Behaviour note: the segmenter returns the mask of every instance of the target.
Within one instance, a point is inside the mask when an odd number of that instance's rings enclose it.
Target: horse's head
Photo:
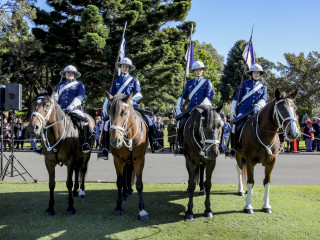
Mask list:
[[[219,147],[221,138],[222,130],[224,123],[220,115],[223,105],[217,108],[213,108],[210,106],[201,106],[200,110],[200,114],[199,133],[201,140],[200,139],[201,149],[200,154],[209,159],[214,161],[219,154]]]
[[[289,94],[282,92],[278,89],[276,89],[275,94],[276,102],[275,100],[274,115],[279,127],[284,131],[284,135],[287,141],[292,141],[298,137],[300,133],[297,123],[298,122],[296,112],[296,107],[293,101],[293,99],[297,96],[298,92],[298,89],[293,92]]]
[[[36,95],[36,96],[33,102],[32,101],[31,110],[32,112],[30,121],[28,126],[28,130],[30,134],[34,135],[39,136],[41,132],[41,130],[47,123],[50,119],[54,106],[54,101],[52,97],[53,90],[51,86],[49,86],[46,91],[41,92],[38,88],[34,87],[34,91]]]
[[[109,101],[108,110],[110,117],[110,121],[111,125],[110,130],[110,143],[112,147],[116,148],[120,148],[123,144],[124,136],[125,138],[128,134],[129,129],[132,124],[131,122],[130,115],[132,116],[133,112],[133,109],[130,101],[132,97],[133,93],[129,95],[121,94],[117,94],[113,96],[107,93],[107,97]]]

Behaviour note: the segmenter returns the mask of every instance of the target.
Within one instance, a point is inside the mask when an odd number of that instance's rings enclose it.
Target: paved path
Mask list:
[[[280,155],[277,160],[271,179],[273,185],[291,185],[314,186],[320,186],[320,153],[289,153]],[[147,153],[143,179],[144,183],[186,183],[188,179],[188,175],[185,165],[185,160],[182,155],[174,157],[172,153],[165,152],[156,154]],[[87,181],[116,182],[116,176],[112,157],[109,161],[101,160],[97,160],[97,153],[93,153],[88,168]],[[48,181],[48,176],[44,162],[44,157],[35,154],[31,152],[16,152],[15,156],[25,167],[31,174],[35,178],[39,181]],[[220,155],[217,160],[216,168],[213,174],[213,184],[237,184],[236,171],[236,164],[234,159],[224,158],[224,155]],[[255,169],[255,184],[262,185],[264,174],[264,169],[260,163]],[[66,181],[66,167],[56,166],[56,181]],[[23,181],[20,175],[12,177],[6,175],[4,181]],[[16,161],[13,165],[23,172],[19,164]],[[34,181],[27,174],[23,174],[28,181]],[[5,156],[9,157],[10,153],[5,152]],[[7,161],[4,157],[3,164],[5,165]]]

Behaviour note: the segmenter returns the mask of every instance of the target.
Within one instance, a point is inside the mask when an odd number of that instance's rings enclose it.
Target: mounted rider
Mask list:
[[[176,111],[177,115],[176,119],[179,120],[177,124],[178,130],[178,137],[180,148],[179,153],[183,153],[183,130],[187,117],[190,116],[190,111],[197,106],[202,105],[207,105],[212,106],[211,102],[212,102],[214,92],[213,91],[212,85],[210,80],[203,78],[203,73],[206,67],[201,61],[195,61],[192,66],[191,71],[195,72],[195,78],[188,81],[184,89],[183,90],[182,94],[178,99],[176,107]],[[182,113],[181,110],[182,105],[185,103],[188,96],[190,101],[188,107],[186,111]]]
[[[121,71],[121,75],[114,79],[113,83],[109,91],[111,95],[121,94],[130,95],[133,91],[133,96],[131,100],[132,105],[136,110],[146,112],[146,111],[139,108],[137,102],[139,100],[142,98],[140,83],[138,78],[132,76],[128,73],[135,69],[135,67],[132,62],[129,58],[122,58],[116,65]],[[101,149],[98,154],[98,157],[107,160],[108,158],[109,147],[110,145],[109,124],[110,120],[105,121],[104,130],[102,135],[101,144]],[[141,114],[147,124],[149,128],[148,132],[148,136],[150,143],[151,151],[154,152],[159,144],[155,140],[155,131],[153,123],[150,117],[147,115]],[[108,104],[109,102],[107,98],[106,99],[103,106],[103,112],[105,120],[109,119],[108,108]]]
[[[61,108],[74,119],[80,120],[82,124],[76,124],[79,129],[80,134],[82,132],[83,143],[82,148],[82,152],[86,153],[92,151],[89,143],[90,133],[90,128],[88,122],[88,120],[84,114],[81,105],[83,100],[85,96],[85,88],[83,83],[77,80],[81,75],[73,65],[68,65],[70,66],[65,67],[63,71],[60,72],[61,80],[59,84],[57,85],[53,94],[53,98],[57,101]],[[41,148],[34,152],[41,154],[43,149]],[[62,81],[64,77],[66,80]]]
[[[250,80],[244,81],[241,88],[239,87],[233,100],[231,104],[231,115],[233,122],[231,134],[230,136],[231,140],[231,148],[226,153],[227,156],[234,157],[236,149],[237,139],[236,135],[237,129],[242,127],[246,120],[252,113],[252,112],[256,113],[262,109],[267,103],[267,86],[260,82],[260,76],[265,73],[261,65],[257,64],[253,64],[250,69],[245,73],[253,78]]]

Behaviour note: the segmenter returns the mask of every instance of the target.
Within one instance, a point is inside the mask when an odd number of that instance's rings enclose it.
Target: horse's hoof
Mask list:
[[[85,199],[86,197],[86,195],[79,195],[79,199]]]
[[[250,214],[254,214],[254,213],[253,209],[243,209],[244,213]]]
[[[205,212],[204,214],[206,218],[213,218],[213,213],[211,212]]]
[[[201,196],[205,196],[206,195],[206,191],[204,190],[200,190],[199,195]]]
[[[54,211],[50,212],[51,211],[47,212],[46,211],[46,216],[54,216]]]
[[[148,213],[147,215],[142,215],[144,216],[139,215],[139,220],[142,222],[148,221],[149,219]]]
[[[124,210],[114,210],[114,215],[117,216],[122,216],[124,212],[122,211]]]
[[[194,218],[193,219],[193,214],[187,214],[186,212],[185,217],[187,220],[193,220]]]
[[[262,208],[262,211],[266,213],[272,213],[271,208]]]
[[[122,196],[122,200],[125,201],[129,200],[128,199],[128,196]]]
[[[244,192],[238,192],[238,194],[237,192],[238,196],[244,196],[245,195]]]
[[[67,212],[67,216],[71,216],[75,214],[75,211],[73,210],[68,210]]]

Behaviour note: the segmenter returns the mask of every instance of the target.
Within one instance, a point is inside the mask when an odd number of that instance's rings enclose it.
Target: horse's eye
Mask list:
[[[45,109],[49,109],[50,107],[50,105],[48,103],[45,107],[47,108]]]

